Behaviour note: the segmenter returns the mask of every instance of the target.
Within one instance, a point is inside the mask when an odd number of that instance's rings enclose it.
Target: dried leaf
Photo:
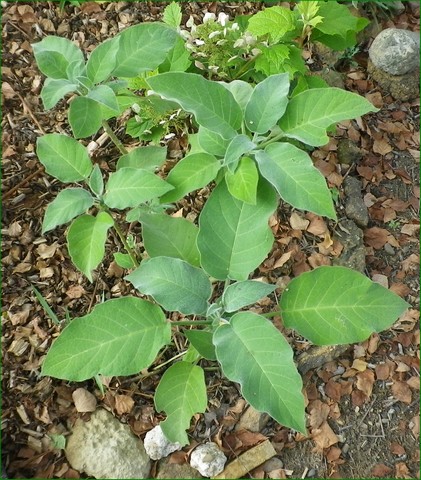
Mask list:
[[[310,404],[308,409],[310,414],[309,417],[309,423],[310,427],[314,429],[318,429],[327,419],[329,414],[330,409],[327,404],[319,400],[315,400]]]
[[[77,411],[82,413],[83,412],[94,412],[96,408],[97,402],[95,396],[84,388],[77,388],[72,394],[72,398],[75,405]]]
[[[370,370],[365,370],[365,371],[357,374],[357,380],[356,385],[358,389],[359,390],[363,392],[367,397],[370,397],[372,392],[373,386],[375,379],[374,372]]]
[[[392,471],[393,470],[389,467],[383,464],[377,464],[372,470],[372,476],[377,477],[384,478],[388,478],[389,475]]]
[[[393,396],[398,400],[408,404],[410,404],[412,400],[412,393],[410,388],[407,383],[400,381],[394,381],[394,382],[391,389],[392,389]]]
[[[316,445],[316,450],[320,451],[330,447],[331,446],[336,444],[340,440],[337,436],[326,421],[318,428],[312,430],[311,435],[312,433],[312,438]]]
[[[307,220],[303,218],[295,212],[294,211],[291,215],[291,216],[289,221],[292,228],[296,230],[306,230],[310,223],[309,220]]]
[[[117,414],[122,415],[120,414],[130,413],[134,405],[134,401],[132,397],[125,395],[116,395],[115,398],[115,409],[117,413]]]

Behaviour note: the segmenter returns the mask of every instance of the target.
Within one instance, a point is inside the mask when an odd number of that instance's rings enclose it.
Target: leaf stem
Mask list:
[[[127,150],[114,133],[111,128],[106,119],[102,120],[102,125],[105,131],[109,136],[112,141],[116,146],[120,152],[124,155],[129,153]]]
[[[173,321],[169,323],[173,326],[189,326],[206,325],[210,325],[214,322],[211,320],[206,320],[202,321]]]
[[[281,139],[285,136],[283,132],[265,141],[258,145],[259,150],[260,149],[263,149],[268,145],[277,141]]]
[[[121,241],[122,242],[125,249],[129,255],[135,267],[139,267],[139,261],[138,263],[137,257],[134,251],[129,245],[124,234],[123,233],[119,225],[115,219],[112,216],[111,212],[108,208],[103,206],[103,208],[113,219],[114,222],[113,227]]]

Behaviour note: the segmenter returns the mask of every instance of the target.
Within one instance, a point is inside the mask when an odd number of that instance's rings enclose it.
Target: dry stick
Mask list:
[[[3,200],[7,199],[11,196],[19,189],[31,180],[31,179],[44,171],[44,167],[43,166],[28,176],[20,182],[14,187],[7,191],[3,196]]]

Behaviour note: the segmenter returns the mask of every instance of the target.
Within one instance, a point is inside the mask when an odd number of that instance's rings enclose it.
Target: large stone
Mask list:
[[[340,222],[339,227],[333,237],[334,239],[339,241],[344,246],[340,256],[333,260],[333,264],[350,268],[358,271],[364,273],[366,265],[365,258],[365,248],[363,238],[363,231],[351,220],[344,220]]]
[[[198,446],[192,453],[190,457],[190,465],[199,471],[202,476],[207,477],[214,477],[223,471],[227,458],[214,442],[210,442]]]
[[[367,227],[369,220],[369,216],[368,209],[363,200],[361,190],[362,186],[360,181],[354,177],[347,177],[344,182],[345,200],[345,212],[348,218],[354,221],[358,226],[363,227]]]
[[[156,460],[166,457],[170,454],[176,451],[181,450],[182,446],[180,443],[173,443],[168,440],[165,436],[160,425],[158,425],[155,427],[146,434],[144,441],[144,446],[147,453],[151,459]]]
[[[81,472],[83,471],[92,477],[103,479],[141,479],[149,477],[150,467],[150,460],[146,453],[142,441],[133,435],[128,425],[124,425],[110,413],[103,409],[99,409],[91,415],[90,421],[85,422],[79,418],[76,422],[73,431],[68,440],[65,453],[71,467]]]
[[[159,464],[158,471],[156,478],[161,479],[197,479],[202,478],[199,472],[188,464],[181,464],[171,463],[167,461],[162,460]]]
[[[406,101],[418,98],[419,96],[419,83],[420,77],[418,68],[403,75],[393,75],[375,66],[370,59],[368,61],[367,70],[375,81],[381,86],[383,90],[390,93],[394,99],[401,101]]]
[[[402,75],[419,68],[419,43],[413,33],[406,30],[393,28],[389,28],[382,31],[374,40],[369,50],[369,55],[371,60],[376,67],[392,75]]]

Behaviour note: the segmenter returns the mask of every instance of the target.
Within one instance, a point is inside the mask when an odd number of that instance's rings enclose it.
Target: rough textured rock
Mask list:
[[[323,79],[329,86],[343,89],[346,87],[345,86],[342,74],[330,68],[324,68],[323,70],[312,72],[312,76],[316,75]]]
[[[337,62],[341,59],[343,52],[333,50],[327,46],[319,42],[315,41],[312,46],[313,50],[313,53],[317,54],[317,55],[322,63],[329,67],[334,67]]]
[[[248,430],[252,432],[260,432],[265,426],[270,418],[268,414],[260,412],[255,409],[250,405],[245,412],[244,412],[239,421],[235,426],[235,430],[238,431],[244,429]]]
[[[369,55],[371,60],[376,67],[392,75],[402,75],[419,68],[419,44],[412,33],[402,29],[389,28],[382,31],[374,40],[369,50]]]
[[[347,177],[344,182],[345,200],[345,212],[348,218],[354,221],[357,225],[361,227],[365,227],[368,225],[369,217],[368,208],[364,203],[362,197],[361,190],[362,186],[360,181],[354,177]]]
[[[344,164],[348,164],[357,163],[362,158],[362,154],[358,146],[354,142],[349,139],[343,138],[338,141],[337,152],[338,159],[339,163]]]
[[[147,453],[151,459],[156,460],[166,457],[173,452],[181,449],[182,445],[179,443],[173,443],[168,440],[165,436],[162,430],[161,426],[158,425],[151,430],[147,433],[144,439],[144,446]]]
[[[365,250],[363,238],[363,231],[351,220],[345,220],[340,222],[340,226],[337,230],[333,237],[343,245],[343,250],[340,256],[333,261],[334,264],[354,269],[364,274],[364,271],[366,266],[365,257]]]
[[[395,100],[406,101],[418,98],[419,96],[419,85],[420,77],[419,70],[416,69],[403,75],[392,75],[375,66],[370,59],[368,61],[367,70],[375,81],[387,92],[389,92]]]
[[[198,479],[202,477],[198,471],[187,464],[181,464],[169,463],[165,461],[161,461],[158,469],[158,473],[156,478],[163,479]]]
[[[103,409],[99,409],[91,415],[89,422],[78,419],[68,440],[65,453],[71,467],[96,478],[104,479],[109,478],[140,479],[149,477],[150,461],[146,453],[142,442],[132,434],[129,426],[122,424],[110,413]]]
[[[198,446],[192,453],[190,459],[190,465],[197,470],[205,477],[212,477],[217,475],[223,471],[227,458],[215,443],[210,442]]]

